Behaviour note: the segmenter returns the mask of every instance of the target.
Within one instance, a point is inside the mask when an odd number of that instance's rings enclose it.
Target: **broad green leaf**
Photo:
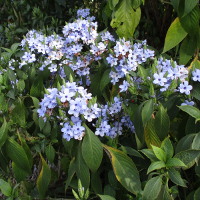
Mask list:
[[[44,199],[46,193],[51,179],[51,171],[48,165],[42,156],[43,155],[40,155],[42,163],[42,166],[39,176],[38,176],[36,185],[40,196],[40,198]]]
[[[167,109],[166,109],[161,105],[160,104],[157,114],[156,112],[155,122],[154,120],[155,124],[155,130],[157,134],[160,139],[161,140],[162,140],[167,137],[169,131],[170,125],[170,121],[169,117],[167,113]]]
[[[90,174],[89,169],[84,160],[82,155],[80,143],[78,149],[78,150],[75,162],[76,169],[76,173],[79,180],[80,179],[82,184],[85,189],[89,188],[90,180]]]
[[[30,91],[30,95],[34,97],[41,97],[42,95],[42,91],[43,93],[44,86],[43,82],[41,78],[36,78],[31,87]]]
[[[134,9],[138,9],[136,8],[140,7],[141,3],[142,5],[142,0],[132,0],[132,8]]]
[[[26,179],[29,174],[21,168],[17,166],[13,161],[12,163],[12,168],[15,178],[18,182],[20,182]]]
[[[180,19],[181,24],[185,31],[191,35],[193,35],[193,37],[198,36],[199,32],[199,21],[200,13],[199,6],[196,6],[192,11],[185,16]],[[197,44],[196,45],[197,47]]]
[[[148,174],[153,171],[156,170],[163,168],[167,167],[166,166],[164,162],[162,161],[158,161],[151,163],[151,164],[148,169],[147,171],[147,175]]]
[[[8,125],[5,118],[4,117],[4,121],[0,129],[0,148],[3,146],[8,136]]]
[[[23,91],[25,87],[25,83],[23,79],[22,81],[21,79],[17,82],[16,86],[17,84],[17,88],[21,93]]]
[[[177,169],[171,168],[168,170],[169,177],[172,182],[183,187],[186,187],[186,185],[183,179],[182,179],[180,174],[179,171],[175,170]]]
[[[180,159],[176,158],[172,158],[168,159],[166,163],[166,167],[186,167],[186,166]]]
[[[156,146],[152,145],[151,144],[152,148],[152,149],[156,157],[160,160],[164,162],[166,162],[166,157],[167,159],[166,153],[163,151],[164,150]]]
[[[158,161],[158,159],[155,155],[152,149],[143,149],[141,150],[140,150],[143,154],[151,160],[151,162]]]
[[[152,116],[152,114],[154,109],[153,102],[154,104],[153,99],[150,99],[146,101],[142,110],[142,117],[143,125],[145,126],[148,121],[149,121]]]
[[[91,187],[96,194],[102,194],[102,181],[100,177],[100,174],[97,172],[95,172],[91,174]]]
[[[166,154],[167,159],[171,158],[173,156],[174,152],[173,146],[169,138],[168,137],[164,140],[163,141],[161,145],[161,149],[163,149],[163,150]]]
[[[178,106],[179,108],[190,115],[196,119],[196,121],[200,120],[200,110],[195,107],[187,105],[183,105],[185,106]]]
[[[141,11],[140,8],[137,8],[135,12],[133,8],[132,7],[132,1],[130,0],[122,0],[124,1],[120,1],[119,5],[115,10],[112,18],[111,25],[112,28],[116,28],[117,29],[116,32],[117,33],[119,37],[123,37],[128,38],[132,37],[135,30],[135,29],[139,23],[141,15]]]
[[[185,5],[184,9],[185,7],[184,11],[184,15],[186,15],[193,10],[194,7],[198,4],[199,0],[185,0]]]
[[[119,0],[108,0],[109,7],[112,11],[115,7],[119,2]]]
[[[5,195],[5,196],[9,196],[8,197],[12,195],[12,188],[10,184],[2,179],[0,179],[0,187],[1,193]]]
[[[98,193],[98,195],[101,199],[102,200],[117,200],[113,197],[108,195],[99,195]]]
[[[121,146],[121,150],[127,154],[128,154],[132,156],[143,158],[144,158],[138,151],[130,147],[125,146]]]
[[[144,131],[142,117],[141,113],[142,111],[143,104],[142,104],[140,105],[139,105],[135,112],[133,117],[133,121],[136,132],[136,134],[141,143],[145,142],[144,141]]]
[[[184,65],[188,63],[188,62],[194,54],[195,53],[196,43],[195,39],[192,37],[191,37],[188,35],[183,41],[180,47],[180,55],[179,64],[184,64]],[[187,47],[190,46],[190,48]]]
[[[74,157],[70,162],[68,170],[68,175],[65,186],[65,191],[66,191],[74,175],[76,171],[75,170],[76,166],[75,159]]]
[[[168,182],[166,182],[166,184],[162,186],[161,190],[157,198],[158,200],[162,200],[160,199],[165,200],[174,200],[174,197],[173,199],[172,194],[171,196],[169,192],[170,190],[168,186]]]
[[[200,102],[200,95],[199,91],[200,87],[200,83],[195,83],[194,85],[193,83],[193,88],[191,92],[191,96],[199,100]]]
[[[103,91],[106,86],[110,83],[111,79],[109,75],[111,70],[109,69],[107,69],[103,74],[103,75],[100,82],[100,90]]]
[[[194,196],[194,200],[199,200],[200,194],[200,187],[195,191]]]
[[[158,196],[162,186],[162,176],[158,176],[151,178],[146,184],[144,188],[143,195],[143,200],[156,200]]]
[[[21,168],[28,173],[32,172],[31,171],[30,164],[27,156],[24,149],[13,139],[11,138],[9,138],[6,143],[6,151],[9,158],[20,168]]]
[[[69,81],[70,78],[70,74],[75,81],[75,76],[74,72],[69,66],[65,65],[64,68],[65,75],[66,75]]]
[[[177,12],[178,12],[179,4],[180,0],[171,0],[171,2],[173,6],[176,11]]]
[[[123,152],[108,146],[104,145],[104,148],[106,152],[110,158],[113,168],[115,175],[118,181],[130,192],[134,194],[141,192],[141,184],[138,171],[135,165],[131,159]]]
[[[156,133],[154,123],[154,119],[151,118],[147,123],[144,131],[145,142],[146,142],[148,148],[151,148],[151,145],[158,146],[162,145],[161,144],[161,142],[157,134]]]
[[[181,138],[178,142],[176,146],[176,148],[175,152],[178,153],[182,151],[184,151],[192,148],[191,147],[193,141],[196,134],[190,134],[188,135],[187,135]]]
[[[176,158],[180,159],[187,167],[185,168],[189,168],[191,167],[196,163],[194,162],[196,158],[200,156],[200,150],[185,150],[187,151],[182,151],[176,154],[175,157]]]
[[[199,151],[200,147],[200,132],[196,134],[193,140],[192,144],[191,148],[192,146],[192,149],[198,149]]]
[[[51,144],[50,143],[47,147],[46,145],[45,152],[46,156],[48,160],[52,163],[53,163],[55,156],[55,150]]]
[[[82,145],[82,154],[85,161],[87,165],[92,171],[96,171],[99,167],[101,163],[103,156],[103,148],[101,143],[98,137],[85,125],[86,130],[86,134],[84,137]]]
[[[18,124],[22,127],[25,127],[26,123],[26,112],[24,104],[19,98],[16,104],[15,103],[15,108],[13,109],[11,114],[13,122]]]
[[[14,43],[11,47],[12,52],[15,53],[20,44],[21,43]]]
[[[172,23],[169,28],[166,35],[165,40],[163,52],[164,53],[171,49],[177,45],[186,37],[187,33],[183,28],[180,23],[179,18],[176,18]]]
[[[108,184],[104,186],[104,190],[103,191],[104,195],[106,195],[114,197],[116,196],[116,192],[114,188],[115,187],[113,187],[109,184]]]

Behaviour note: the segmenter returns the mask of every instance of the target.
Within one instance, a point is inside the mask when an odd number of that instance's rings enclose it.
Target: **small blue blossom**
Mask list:
[[[195,69],[192,73],[192,79],[193,81],[197,81],[200,82],[200,70],[199,69]]]
[[[191,90],[192,90],[192,86],[188,84],[188,81],[183,81],[185,82],[181,83],[178,89],[179,89],[180,93],[186,93],[184,94],[189,95]]]

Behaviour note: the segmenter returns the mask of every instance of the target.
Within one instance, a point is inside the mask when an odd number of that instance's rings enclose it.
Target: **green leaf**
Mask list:
[[[15,107],[12,111],[12,118],[13,122],[18,124],[22,127],[25,127],[26,123],[26,112],[24,104],[19,98],[16,104],[15,103]]]
[[[143,104],[139,105],[137,109],[135,111],[133,118],[133,122],[135,127],[136,133],[137,136],[141,143],[145,142],[144,141],[144,131],[142,118],[141,111],[142,113],[142,108]]]
[[[21,43],[14,43],[11,47],[12,52],[15,53],[20,44]]]
[[[147,122],[151,119],[154,108],[153,103],[153,99],[150,99],[146,101],[142,110],[142,117],[143,125],[145,126]]]
[[[162,145],[161,144],[161,142],[157,134],[156,133],[154,123],[154,119],[150,118],[152,119],[148,121],[145,128],[144,133],[145,141],[147,145],[148,148],[151,148],[151,145],[158,146]]]
[[[143,154],[151,160],[151,162],[158,161],[158,159],[155,155],[152,149],[143,149],[141,150],[140,150]]]
[[[176,11],[177,12],[178,12],[179,4],[180,0],[171,0],[171,2],[173,6]]]
[[[95,172],[91,174],[91,187],[93,191],[97,194],[102,194],[102,181],[100,177],[100,174],[97,172]]]
[[[133,8],[132,7],[132,1],[130,0],[122,0],[124,1],[120,1],[120,2],[116,9],[115,9],[111,23],[111,27],[113,28],[117,28],[116,33],[117,33],[119,37],[123,37],[128,38],[132,37],[135,30],[135,29],[139,23],[141,15],[141,11],[140,8],[137,8],[135,12]]]
[[[144,157],[136,150],[130,147],[125,146],[121,146],[121,150],[127,154],[131,155],[132,156],[139,157],[144,159]]]
[[[181,177],[180,173],[175,169],[174,168],[170,168],[168,171],[169,177],[172,182],[183,187],[187,187],[184,181]]]
[[[176,146],[176,151],[175,151],[176,153],[190,149],[191,149],[191,147],[193,140],[195,136],[195,134],[190,134],[188,135],[187,135],[183,137],[179,140],[177,145]]]
[[[6,151],[9,158],[14,162],[15,162],[18,167],[21,168],[28,173],[32,172],[31,171],[30,164],[27,156],[24,149],[13,139],[11,138],[9,138],[6,143]]]
[[[163,168],[167,167],[166,166],[164,162],[162,161],[158,161],[151,163],[151,164],[148,169],[147,171],[147,175],[148,174],[153,171],[156,170]]]
[[[194,200],[199,200],[200,194],[200,187],[195,191],[194,196]]]
[[[200,148],[200,132],[196,134],[193,140],[192,144],[191,148],[192,146],[192,149],[196,149],[199,150]]]
[[[70,74],[72,76],[73,80],[75,80],[75,76],[74,72],[69,66],[65,65],[64,68],[65,75],[66,75],[69,81],[70,78]]]
[[[41,97],[42,93],[41,94],[42,90],[43,92],[44,86],[43,82],[41,78],[36,78],[31,87],[30,91],[30,95],[34,97]]]
[[[196,36],[198,36],[199,32],[199,15],[200,17],[199,12],[200,14],[199,6],[196,6],[192,11],[185,16],[180,19],[181,24],[182,26],[185,30],[187,32],[191,35]],[[197,47],[197,44],[196,45]]]
[[[151,145],[152,147],[152,149],[156,157],[160,160],[164,162],[166,162],[166,157],[167,159],[166,154],[161,148],[160,148],[153,145]]]
[[[78,149],[78,150],[75,162],[76,169],[76,173],[79,180],[80,179],[82,184],[85,189],[89,188],[90,180],[90,176],[89,169],[84,160],[82,156],[81,148],[80,143]]]
[[[162,142],[161,146],[161,150],[162,148],[163,150],[166,154],[167,159],[171,158],[173,156],[174,152],[174,150],[171,142],[169,138],[168,137]]]
[[[44,159],[40,153],[40,155],[42,163],[42,168],[39,175],[37,179],[37,184],[36,182],[37,187],[40,197],[40,198],[44,199],[46,193],[51,179],[51,171],[48,165]]]
[[[187,167],[186,167],[187,169],[193,166],[195,159],[200,156],[200,150],[185,150],[187,151],[182,151],[176,154],[175,157],[176,158],[180,159]]]
[[[5,118],[4,117],[4,121],[0,129],[0,148],[3,146],[8,136],[8,125]]]
[[[183,41],[180,48],[180,55],[179,64],[183,64],[186,65],[193,55],[194,55],[196,46],[196,42],[194,38],[189,36],[189,34]],[[190,48],[187,47],[190,46]]]
[[[200,121],[200,110],[195,107],[187,105],[183,105],[185,106],[178,106],[179,108],[193,117],[198,121],[199,119]]]
[[[200,83],[195,83],[194,85],[193,83],[193,88],[191,92],[191,96],[199,100],[200,102],[200,92],[199,94]]]
[[[134,194],[141,192],[141,184],[138,171],[135,165],[131,159],[124,153],[123,152],[108,146],[104,145],[104,148],[110,159],[112,164],[115,175],[118,181],[130,192]]]
[[[68,175],[65,186],[65,190],[67,190],[68,187],[76,171],[75,170],[76,166],[75,159],[74,157],[70,162],[68,170]]]
[[[155,122],[154,120],[155,124],[155,130],[157,134],[160,139],[161,140],[162,140],[167,137],[169,131],[170,125],[170,121],[169,117],[167,113],[167,109],[166,109],[161,105],[160,104],[157,114],[156,112]]]
[[[51,144],[49,144],[45,149],[45,153],[46,155],[48,160],[52,163],[53,163],[55,156],[55,150]]]
[[[168,51],[177,45],[186,37],[187,33],[183,28],[180,23],[179,18],[176,18],[172,23],[169,28],[166,35],[165,39],[164,48],[162,53],[164,53]]]
[[[0,179],[0,189],[2,194],[8,197],[12,195],[12,188],[10,184],[2,179]]]
[[[100,90],[103,91],[106,86],[110,83],[111,79],[109,75],[111,70],[109,69],[107,69],[103,74],[103,75],[100,82]]]
[[[166,167],[186,167],[186,166],[180,159],[176,158],[172,158],[168,159],[166,163]]]
[[[15,178],[18,182],[20,182],[26,179],[29,174],[25,171],[17,166],[13,161],[12,163],[12,168]]]
[[[184,11],[184,15],[186,15],[193,10],[193,8],[197,5],[198,5],[199,0],[195,0],[189,1],[191,0],[187,1],[189,0],[185,0],[185,5],[184,9],[185,7]]]
[[[119,0],[108,0],[109,7],[112,11],[115,7],[119,2]]]
[[[82,145],[82,154],[85,161],[87,165],[92,171],[96,171],[99,167],[101,163],[103,156],[103,148],[101,143],[98,137],[85,125],[86,130],[86,134],[84,137]]]
[[[108,184],[104,186],[104,192],[103,190],[104,195],[106,195],[114,197],[116,196],[116,192],[114,188],[115,187],[113,187],[109,184]]]
[[[108,195],[99,195],[98,193],[98,195],[101,199],[102,200],[117,200],[113,197]]]
[[[134,9],[138,9],[136,8],[140,7],[141,3],[142,5],[142,0],[132,0],[132,8]]]
[[[17,83],[17,88],[21,93],[23,91],[25,87],[25,83],[23,79],[22,81],[21,78]]]
[[[144,188],[143,195],[143,200],[156,200],[158,196],[161,189],[162,183],[162,176],[157,176],[152,178],[146,183],[146,184]]]

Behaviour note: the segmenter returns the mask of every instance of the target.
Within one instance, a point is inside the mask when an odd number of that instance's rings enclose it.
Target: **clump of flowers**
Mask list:
[[[129,92],[133,89],[141,93],[143,86],[155,88],[149,98],[154,98],[158,95],[168,92],[172,93],[176,92],[186,96],[190,95],[192,88],[190,84],[190,73],[192,81],[196,81],[200,82],[200,70],[193,68],[191,74],[183,65],[179,65],[174,61],[165,59],[161,57],[157,59],[153,50],[149,49],[145,41],[133,43],[133,41],[127,41],[123,38],[116,40],[109,31],[104,31],[97,33],[98,25],[94,17],[91,17],[89,9],[80,9],[77,13],[77,18],[74,22],[68,23],[63,27],[62,35],[54,34],[48,36],[39,31],[33,30],[29,31],[21,42],[23,53],[19,60],[10,60],[9,65],[9,69],[13,71],[26,68],[31,69],[33,65],[37,67],[36,73],[49,69],[52,84],[48,85],[46,92],[38,110],[38,115],[45,120],[48,118],[55,118],[60,120],[61,130],[65,139],[69,140],[73,138],[81,140],[85,133],[85,129],[84,124],[89,124],[93,129],[95,134],[101,136],[108,136],[112,138],[122,134],[125,126],[134,133],[134,125],[127,113],[123,108],[123,104],[129,100],[134,92]],[[90,92],[91,76],[102,66],[109,71],[108,76],[110,88],[114,86],[118,89],[117,95],[110,97],[110,102],[100,104]],[[63,82],[62,86],[56,88],[53,83],[56,76]],[[66,69],[72,70],[74,76],[73,81],[69,81],[70,72]],[[187,104],[193,105],[192,101],[185,101],[183,105]],[[16,84],[18,80],[16,79],[12,84]],[[2,70],[2,73],[6,70]]]

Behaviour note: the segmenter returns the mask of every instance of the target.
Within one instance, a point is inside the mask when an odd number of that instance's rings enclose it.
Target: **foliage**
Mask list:
[[[199,94],[200,80],[200,63],[198,59],[199,31],[198,0],[193,2],[172,0],[168,2],[144,1],[137,0],[81,1],[31,1],[0,1],[2,6],[1,23],[2,43],[0,65],[0,169],[0,190],[2,194],[2,199],[67,199],[74,198],[78,200],[93,199],[111,200],[118,199],[145,199],[149,200],[158,199],[198,199],[200,187],[199,183],[200,129],[200,98]],[[166,38],[162,37],[158,41],[153,37],[158,35],[159,19],[155,28],[147,28],[153,22],[149,19],[159,14],[165,26],[161,25],[166,31]],[[152,44],[156,44],[157,51],[147,45],[147,41],[142,41],[146,35],[145,30],[149,33],[147,40]],[[157,6],[153,13],[149,5]],[[82,6],[92,9],[77,9]],[[90,12],[95,14],[98,24]],[[179,58],[179,65],[173,58]],[[175,52],[173,47],[180,45]],[[160,44],[165,41],[164,48]],[[181,65],[189,63],[189,67]],[[189,42],[191,49],[187,48]],[[22,40],[22,34],[26,34]]]

